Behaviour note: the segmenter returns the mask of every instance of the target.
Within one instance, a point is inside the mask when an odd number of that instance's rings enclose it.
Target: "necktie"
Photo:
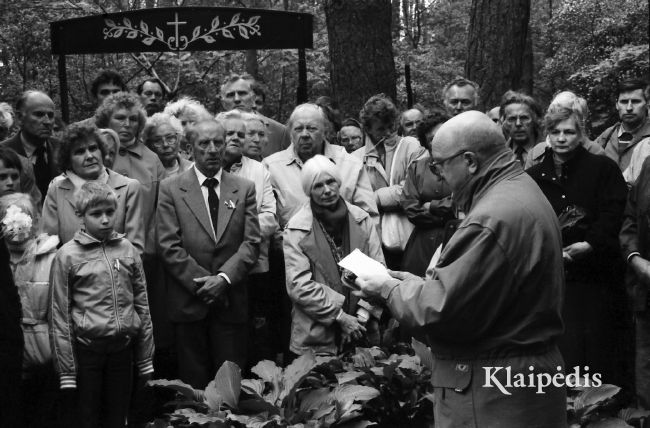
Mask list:
[[[518,145],[515,149],[515,155],[517,160],[518,160],[522,167],[524,166],[525,162],[523,155],[524,149],[523,147],[519,146]]]
[[[45,158],[45,143],[36,148],[33,154],[34,158],[35,156],[34,172],[36,184],[44,198],[47,193],[49,182],[49,170]]]
[[[618,141],[618,145],[619,153],[623,153],[629,146],[633,139],[633,137],[632,133],[628,132],[624,132],[619,136]]]
[[[208,202],[211,219],[214,231],[216,238],[217,230],[218,215],[219,205],[219,199],[216,193],[215,188],[218,184],[218,180],[214,178],[208,178],[203,181],[203,186],[207,187],[208,191]]]

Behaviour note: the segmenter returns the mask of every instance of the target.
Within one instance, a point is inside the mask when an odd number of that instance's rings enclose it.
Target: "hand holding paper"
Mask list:
[[[339,265],[355,274],[358,278],[365,279],[376,276],[382,276],[386,279],[390,279],[391,277],[385,267],[379,262],[367,256],[358,249],[356,249],[340,261]]]

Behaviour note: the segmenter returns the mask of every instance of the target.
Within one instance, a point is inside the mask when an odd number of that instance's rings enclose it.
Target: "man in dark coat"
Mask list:
[[[483,113],[473,111],[462,113],[444,123],[433,138],[430,168],[449,184],[456,204],[466,215],[440,255],[430,280],[404,272],[360,276],[357,282],[364,295],[383,299],[396,319],[427,339],[434,355],[432,379],[436,397],[434,412],[436,427],[558,427],[566,425],[566,393],[563,382],[540,389],[525,381],[526,386],[511,382],[519,377],[534,378],[562,375],[563,360],[556,346],[557,337],[562,333],[561,307],[563,299],[564,279],[560,228],[554,211],[533,180],[525,174],[506,146],[501,130]]]
[[[650,316],[648,288],[650,284],[650,225],[649,221],[650,207],[650,158],[645,159],[639,176],[629,192],[623,219],[623,223],[619,236],[623,256],[630,268],[626,280],[627,290],[632,302],[635,318],[636,342],[635,369],[635,383],[638,406],[650,410]]]
[[[20,130],[16,135],[0,143],[0,146],[8,147],[29,160],[33,166],[36,184],[44,199],[51,180],[60,173],[57,164],[57,144],[52,138],[55,110],[54,104],[50,97],[43,92],[32,90],[28,90],[21,95],[16,104],[16,113],[21,125]]]
[[[232,361],[245,369],[248,310],[247,276],[257,260],[259,252],[260,232],[254,183],[224,171],[221,165],[225,146],[225,132],[223,127],[214,120],[200,122],[188,129],[187,135],[196,165],[183,173],[163,180],[160,189],[157,213],[157,225],[159,250],[169,277],[167,287],[168,315],[175,327],[180,379],[196,388],[205,388],[225,360]]]

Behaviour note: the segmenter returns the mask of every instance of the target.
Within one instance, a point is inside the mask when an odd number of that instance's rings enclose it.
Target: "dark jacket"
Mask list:
[[[258,219],[255,187],[253,182],[226,172],[222,172],[220,188],[217,228],[214,232],[195,169],[191,168],[183,173],[163,180],[161,184],[157,210],[158,246],[167,274],[167,307],[170,320],[177,323],[198,321],[207,317],[210,307],[195,294],[200,287],[193,279],[223,273],[231,282],[225,293],[229,304],[219,309],[217,316],[222,322],[242,323],[248,320],[248,275],[258,258],[261,237]]]
[[[650,260],[650,158],[645,159],[639,176],[629,192],[623,218],[623,222],[619,237],[623,257],[626,261],[632,253],[639,253],[645,260]],[[640,282],[636,276],[630,271],[627,276],[627,289],[633,301],[634,310],[641,311],[647,308],[648,286]]]
[[[391,280],[382,285],[382,293],[392,314],[400,323],[420,330],[427,338],[435,357],[431,378],[437,397],[449,397],[435,403],[436,425],[443,427],[488,426],[519,427],[559,427],[566,421],[566,400],[563,388],[553,388],[542,395],[528,394],[526,388],[510,389],[512,395],[505,395],[494,388],[486,388],[485,359],[489,359],[489,365],[512,368],[513,372],[527,373],[531,364],[538,372],[556,373],[556,367],[564,364],[554,345],[562,330],[561,310],[564,292],[560,231],[557,218],[550,205],[532,179],[525,174],[508,149],[504,147],[503,152],[490,159],[454,196],[454,201],[466,215],[444,249],[436,266],[434,279],[428,280],[414,277],[403,281]],[[534,408],[526,407],[532,400],[536,403]]]
[[[429,169],[430,157],[426,156],[410,164],[403,188],[400,203],[409,221],[418,227],[424,228],[443,227],[446,222],[454,217],[450,195],[450,190],[446,182],[436,177]],[[430,205],[429,210],[424,210],[423,205],[429,201]]]
[[[558,216],[569,206],[576,206],[584,209],[585,217],[574,227],[563,230],[563,246],[578,242],[587,241],[594,251],[567,265],[567,277],[586,279],[601,282],[608,282],[614,277],[620,274],[621,262],[618,238],[627,192],[627,187],[621,172],[616,163],[607,157],[591,154],[579,145],[573,158],[564,163],[562,177],[556,176],[553,158],[551,154],[546,155],[543,161],[527,170],[528,174],[536,181]]]
[[[44,176],[44,180],[40,183],[36,182],[36,178],[25,168],[24,174],[21,177],[21,187],[22,191],[33,195],[32,189],[25,189],[25,185],[22,184],[22,180],[25,179],[30,183],[34,183],[37,187],[42,197],[47,193],[49,182],[60,173],[58,162],[58,141],[51,139],[46,142],[47,164],[47,172]],[[20,131],[13,136],[2,142],[0,142],[0,146],[9,148],[15,151],[16,153],[26,159],[27,157],[25,150],[20,137],[21,133]]]
[[[21,326],[22,313],[18,291],[13,280],[12,271],[10,267],[10,255],[5,245],[4,240],[0,240],[0,277],[3,281],[0,281],[0,327],[0,355],[3,362],[13,349],[18,357],[17,361],[20,363],[22,357],[23,337]]]

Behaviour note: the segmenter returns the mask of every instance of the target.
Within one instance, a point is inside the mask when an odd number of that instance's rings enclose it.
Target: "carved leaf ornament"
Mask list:
[[[178,19],[178,13],[175,13],[174,20],[166,23],[174,27],[172,35],[166,36],[163,30],[158,27],[151,29],[145,21],[140,21],[138,25],[134,25],[129,18],[123,18],[121,23],[110,19],[104,19],[105,26],[103,30],[104,39],[125,37],[129,39],[140,39],[143,44],[150,46],[156,41],[164,44],[171,50],[185,50],[194,42],[201,40],[209,44],[215,43],[218,37],[233,39],[238,35],[244,39],[248,39],[253,36],[261,36],[260,26],[258,22],[261,16],[252,16],[247,21],[241,20],[240,13],[234,14],[229,23],[220,21],[219,16],[215,16],[211,23],[210,28],[203,28],[198,24],[191,33],[191,38],[184,34],[179,34],[179,26],[189,24]]]

